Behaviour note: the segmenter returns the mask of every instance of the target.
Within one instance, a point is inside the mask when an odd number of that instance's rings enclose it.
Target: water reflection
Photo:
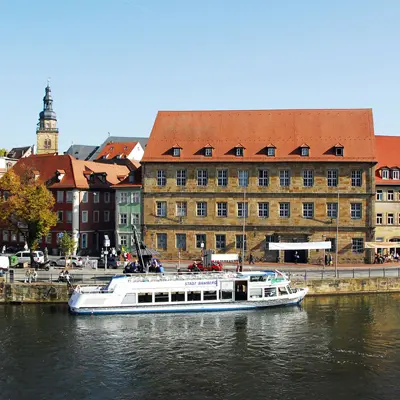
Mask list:
[[[394,295],[308,298],[303,308],[284,308],[253,312],[77,317],[68,315],[66,307],[50,306],[29,306],[5,307],[1,309],[0,328],[4,340],[0,349],[1,368],[0,385],[4,398],[15,398],[150,399],[220,399],[249,397],[253,399],[275,398],[302,399],[312,397],[327,399],[347,398],[392,399],[400,376],[400,323],[399,296]],[[65,380],[75,384],[65,386]]]

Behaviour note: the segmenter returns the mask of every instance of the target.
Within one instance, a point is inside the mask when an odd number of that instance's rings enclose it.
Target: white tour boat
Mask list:
[[[72,294],[68,304],[70,311],[74,314],[127,314],[146,313],[191,312],[246,310],[278,306],[296,305],[300,303],[308,292],[308,288],[296,289],[290,287],[290,282],[284,274],[278,271],[261,271],[257,272],[228,273],[230,272],[214,273],[160,274],[145,274],[115,275],[106,286],[77,286]]]

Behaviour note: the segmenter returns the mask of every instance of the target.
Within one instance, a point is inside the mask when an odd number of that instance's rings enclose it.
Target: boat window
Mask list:
[[[203,298],[204,301],[211,300],[217,300],[217,292],[215,291],[204,291]]]
[[[251,288],[249,294],[251,299],[252,298],[261,298],[262,296],[262,288]]]
[[[155,293],[155,302],[169,302],[169,293],[167,292],[163,292],[159,293]]]
[[[188,301],[200,301],[201,299],[201,293],[200,291],[198,292],[188,292],[187,297],[188,295]]]
[[[276,288],[274,287],[268,287],[270,288],[265,288],[264,291],[264,297],[273,297],[277,295],[276,292]]]
[[[221,292],[221,299],[224,300],[232,300],[233,295],[233,291],[229,291],[223,290]]]
[[[151,303],[152,301],[152,293],[139,293],[138,296],[138,303]]]
[[[262,282],[266,281],[267,277],[265,276],[251,276],[250,278],[250,282]]]
[[[172,293],[171,294],[171,301],[174,302],[184,302],[185,300],[185,292],[174,292]]]
[[[286,295],[288,294],[288,290],[287,292],[286,287],[280,287],[278,288],[279,292],[279,295]]]
[[[292,292],[291,288],[289,287],[291,286],[287,286],[287,290],[290,295]]]

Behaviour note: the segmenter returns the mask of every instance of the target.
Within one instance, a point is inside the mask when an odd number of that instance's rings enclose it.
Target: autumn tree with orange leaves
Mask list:
[[[0,224],[14,231],[24,235],[27,245],[31,252],[31,265],[33,260],[33,252],[37,247],[42,238],[48,234],[51,228],[57,224],[57,214],[52,210],[55,203],[54,197],[44,184],[36,182],[34,173],[29,170],[25,170],[18,176],[11,168],[0,180],[0,188],[1,192],[0,201]]]

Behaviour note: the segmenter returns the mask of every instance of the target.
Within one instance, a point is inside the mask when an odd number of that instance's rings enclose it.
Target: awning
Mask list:
[[[329,241],[323,241],[319,242],[301,242],[281,243],[283,242],[275,243],[269,243],[269,250],[310,250],[327,249],[331,249],[331,242]]]
[[[375,248],[373,249],[382,248],[393,248],[400,247],[400,243],[398,242],[365,242],[365,248]]]

